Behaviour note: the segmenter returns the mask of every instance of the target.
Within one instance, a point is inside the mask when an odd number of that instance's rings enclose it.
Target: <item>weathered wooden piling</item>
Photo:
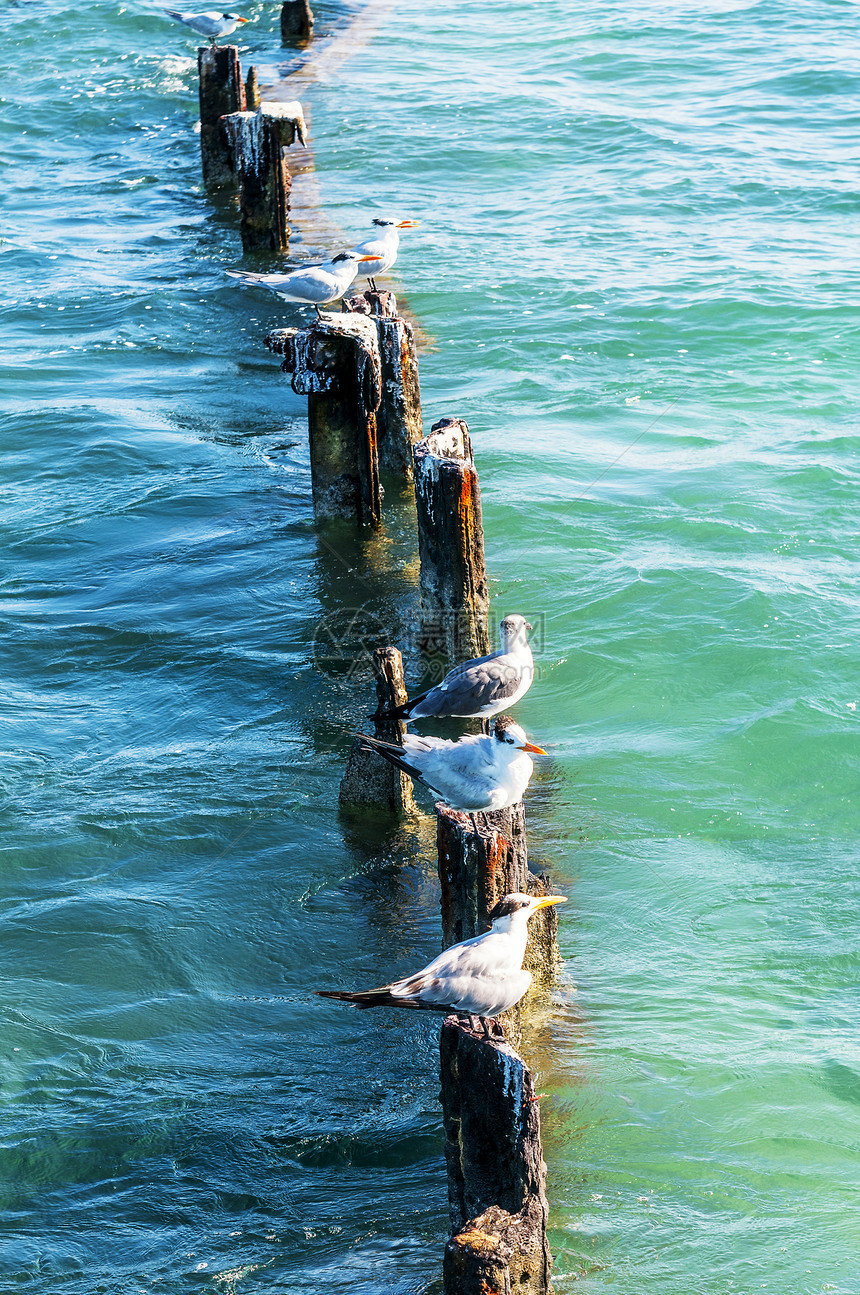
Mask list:
[[[246,100],[245,107],[247,111],[255,112],[261,107],[261,96],[259,88],[257,68],[254,66],[250,66],[245,82],[245,94]]]
[[[378,443],[379,463],[382,470],[411,481],[413,477],[413,447],[423,434],[417,352],[412,326],[398,314],[396,296],[390,291],[375,291],[368,289],[363,294],[349,299],[347,305],[351,311],[370,315],[376,324],[381,364],[382,396],[377,418],[379,430]]]
[[[342,805],[375,805],[394,811],[410,813],[415,810],[411,779],[377,754],[367,749],[361,749],[361,740],[358,736],[354,741],[347,768],[340,786],[339,800]],[[377,693],[377,710],[374,718],[375,736],[383,741],[400,743],[406,733],[406,723],[391,713],[407,700],[401,652],[392,645],[375,649],[371,658]]]
[[[203,181],[209,187],[233,185],[235,181],[230,148],[222,135],[220,120],[224,115],[243,112],[246,108],[246,92],[242,77],[238,47],[231,45],[217,46],[203,46],[198,48],[199,94],[201,133],[200,138]]]
[[[245,251],[264,249],[280,252],[288,250],[290,232],[289,223],[291,178],[286,155],[287,148],[297,140],[304,144],[304,121],[301,105],[297,102],[283,103],[261,102],[255,111],[236,111],[224,116],[222,122],[224,134],[229,144],[239,197],[241,237]]]
[[[307,0],[284,0],[281,10],[280,21],[282,43],[286,45],[303,44],[307,43],[312,37],[314,24],[314,15]]]
[[[440,1067],[451,1233],[444,1256],[443,1287],[446,1295],[546,1295],[550,1290],[551,1257],[546,1234],[548,1208],[545,1190],[546,1170],[541,1149],[539,1104],[531,1075],[523,1061],[506,1042],[487,1038],[452,1016],[443,1022],[440,1045]]]
[[[381,369],[376,325],[368,316],[351,314],[327,314],[307,328],[276,330],[265,339],[270,350],[285,357],[281,368],[292,375],[293,391],[307,395],[313,503],[319,517],[351,517],[375,526],[379,522],[381,501],[377,449],[377,414],[381,400]]]
[[[420,562],[420,589],[422,632],[427,649],[444,652],[452,659],[466,659],[486,655],[490,650],[488,624],[489,601],[485,562],[480,490],[467,424],[463,420],[446,418],[434,424],[429,435],[414,446],[413,453]]]
[[[506,893],[553,894],[552,885],[548,875],[531,873],[528,863],[525,814],[522,801],[508,809],[474,815],[477,831],[472,827],[472,816],[449,808],[437,801],[437,848],[441,895],[443,942],[446,947],[488,930],[488,913]],[[557,909],[553,906],[541,909],[529,920],[529,937],[524,965],[538,982],[547,985],[553,981],[561,962],[557,941],[558,923]]]

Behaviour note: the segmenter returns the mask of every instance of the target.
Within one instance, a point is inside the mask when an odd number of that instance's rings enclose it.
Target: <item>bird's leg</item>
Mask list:
[[[492,1037],[488,1022],[493,1018],[480,1017],[481,1024],[483,1028],[483,1036],[486,1040]]]
[[[472,828],[475,835],[479,835],[479,830],[476,818],[474,812],[470,812],[469,816],[472,824]]]
[[[322,313],[319,306],[315,302],[314,307],[316,311],[318,319],[322,319]]]
[[[371,290],[375,293],[378,291],[376,285],[375,280],[372,276],[368,276],[368,283]]]
[[[493,1020],[494,1032],[496,1036],[502,1039],[506,1039],[506,1034],[504,1026],[502,1022],[495,1018]]]

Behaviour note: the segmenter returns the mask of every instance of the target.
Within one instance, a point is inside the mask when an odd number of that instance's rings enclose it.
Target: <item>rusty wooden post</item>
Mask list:
[[[532,873],[528,864],[525,813],[522,801],[506,810],[475,814],[477,833],[473,829],[470,815],[451,809],[437,801],[437,848],[441,895],[443,942],[445,948],[489,929],[487,915],[500,898],[509,893],[544,895],[554,893],[549,876]],[[561,963],[557,940],[558,920],[557,909],[553,906],[541,909],[529,920],[529,934],[524,966],[542,986],[551,984]]]
[[[221,116],[245,111],[246,99],[237,46],[228,45],[218,47],[206,46],[198,48],[199,96],[201,132],[201,157],[204,184],[212,187],[233,185],[235,181],[230,151],[222,136],[220,122]]]
[[[241,216],[240,228],[244,250],[268,249],[280,253],[288,249],[290,229],[288,224],[291,181],[285,149],[297,139],[304,143],[304,125],[301,105],[296,102],[282,103],[262,102],[256,111],[233,112],[223,118],[223,128],[232,150]]]
[[[417,353],[412,326],[398,315],[396,296],[390,291],[375,292],[369,289],[362,294],[349,299],[346,304],[351,311],[370,315],[377,327],[381,365],[382,397],[378,418],[379,433],[378,437],[379,461],[382,470],[411,481],[413,477],[413,447],[423,435]]]
[[[546,1172],[540,1140],[540,1111],[532,1077],[522,1060],[506,1042],[483,1036],[452,1016],[443,1023],[440,1044],[442,1096],[451,1232],[444,1256],[443,1295],[510,1295],[549,1295],[552,1260],[546,1236],[548,1208],[545,1190]]]
[[[292,374],[293,391],[307,395],[314,511],[321,517],[351,517],[372,525],[379,524],[381,500],[377,455],[377,414],[381,399],[381,370],[376,326],[366,316],[350,314],[328,314],[307,328],[276,330],[265,339],[270,350],[285,357],[281,369]]]
[[[395,811],[410,813],[415,811],[411,779],[371,750],[361,748],[361,739],[356,737],[340,788],[339,799],[341,804],[380,806]],[[404,681],[402,655],[393,645],[374,649],[372,662],[377,694],[377,710],[374,718],[375,736],[384,741],[400,744],[406,733],[406,723],[390,713],[406,701],[407,693]]]
[[[433,425],[429,436],[415,444],[413,452],[420,563],[421,616],[425,643],[429,648],[446,652],[450,659],[476,658],[489,653],[488,613],[489,609],[480,492],[467,425],[463,420],[446,418]]]
[[[308,43],[312,37],[314,24],[314,15],[307,0],[284,0],[281,10],[280,20],[282,43],[288,45]]]

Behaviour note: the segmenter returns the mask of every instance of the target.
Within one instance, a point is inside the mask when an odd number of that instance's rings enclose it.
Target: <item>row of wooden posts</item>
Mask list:
[[[381,474],[414,483],[420,565],[420,613],[453,660],[489,652],[489,605],[479,484],[468,427],[461,418],[442,418],[423,436],[417,355],[412,327],[398,313],[394,294],[369,290],[348,301],[345,313],[327,313],[306,327],[277,329],[264,340],[291,376],[293,391],[307,396],[313,507],[319,520],[345,516],[372,527],[380,525],[383,495]],[[441,1028],[441,1074],[451,1232],[442,1266],[445,1295],[546,1294],[550,1289],[551,1258],[547,1241],[546,1167],[542,1159],[539,1106],[530,1072],[512,1046],[449,1017]],[[244,249],[284,252],[289,243],[290,175],[286,149],[306,139],[301,104],[261,100],[255,68],[243,79],[236,46],[199,49],[202,172],[208,187],[231,186],[237,191]],[[550,893],[549,879],[528,869],[524,806],[472,818],[440,804],[435,807],[444,947],[486,930],[487,912],[508,892]],[[381,806],[397,814],[414,810],[410,779],[355,742],[341,786],[341,804]],[[406,700],[402,658],[396,647],[384,644],[372,653],[377,692],[376,736],[399,742],[407,728],[392,712]],[[559,965],[556,910],[550,906],[532,918],[525,966],[544,990],[552,981]],[[286,0],[282,16],[283,38],[308,41],[314,24],[306,0]],[[508,1033],[519,1039],[521,1008],[514,1008],[507,1023]]]

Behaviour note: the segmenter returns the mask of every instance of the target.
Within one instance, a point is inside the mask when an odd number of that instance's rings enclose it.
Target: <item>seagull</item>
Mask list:
[[[483,1018],[485,1036],[489,1036],[488,1022],[513,1006],[525,995],[532,981],[531,973],[522,968],[527,942],[527,924],[530,916],[542,908],[566,902],[566,897],[556,895],[533,897],[520,893],[511,893],[504,896],[489,913],[490,930],[447,949],[420,971],[402,980],[374,989],[363,991],[314,991],[320,996],[354,1003],[360,1009],[389,1006],[438,1011]]]
[[[320,316],[319,306],[342,297],[354,280],[361,261],[375,259],[352,252],[340,252],[329,261],[320,265],[305,267],[286,273],[257,274],[252,272],[227,270],[226,274],[247,284],[269,288],[286,301],[313,304]]]
[[[500,624],[501,650],[484,657],[468,661],[452,669],[436,687],[406,702],[391,714],[409,721],[420,718],[458,716],[463,717],[489,717],[507,709],[523,697],[532,684],[534,676],[534,661],[526,636],[533,628],[521,615],[513,614],[505,617]]]
[[[201,13],[193,13],[165,10],[165,14],[173,19],[182,23],[202,35],[210,38],[213,48],[217,37],[230,35],[234,32],[239,24],[245,24],[250,20],[231,13],[223,13],[216,11],[209,11]]]
[[[492,734],[466,735],[457,741],[406,734],[400,746],[362,735],[363,749],[369,748],[432,790],[452,809],[472,813],[499,810],[512,806],[521,800],[533,772],[534,764],[528,753],[547,754],[543,749],[528,742],[523,729],[506,715],[496,721]]]
[[[378,230],[374,237],[358,244],[352,249],[356,254],[372,257],[374,265],[367,264],[359,273],[369,280],[371,288],[376,291],[374,276],[381,274],[393,266],[396,260],[399,246],[399,229],[418,227],[417,222],[410,220],[399,221],[388,218],[374,218],[372,222]]]

